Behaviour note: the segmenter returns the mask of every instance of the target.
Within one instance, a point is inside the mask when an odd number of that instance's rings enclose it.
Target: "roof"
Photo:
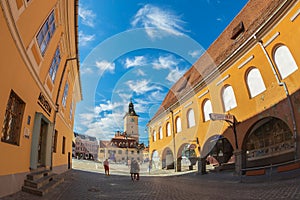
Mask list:
[[[97,141],[96,137],[89,136],[87,135],[79,134],[74,132],[74,135],[77,139],[77,137],[81,139],[92,141]]]
[[[111,141],[106,140],[108,141],[104,140],[100,140],[99,143],[100,143],[99,147],[102,148],[115,147],[115,145],[111,145]]]
[[[266,22],[279,6],[285,2],[285,0],[250,0],[239,13],[219,36],[210,46],[207,50],[181,78],[172,86],[152,120],[156,118],[165,111],[169,109],[173,105],[183,100],[184,102],[184,98],[196,93],[195,87],[205,87],[206,83],[206,78],[223,62],[249,38],[264,22]],[[243,24],[244,31],[234,40],[232,39],[236,27],[240,26],[241,21]]]

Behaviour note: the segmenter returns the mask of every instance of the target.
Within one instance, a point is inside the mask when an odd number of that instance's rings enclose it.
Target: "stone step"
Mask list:
[[[33,172],[27,175],[27,179],[30,180],[37,180],[43,177],[50,175],[51,171],[49,170],[42,170],[44,171],[39,171]]]
[[[56,186],[64,181],[64,180],[65,179],[56,177],[54,178],[49,182],[43,186],[39,188],[35,188],[27,186],[22,186],[22,191],[30,193],[36,195],[43,196],[48,193],[51,189],[55,188]]]
[[[52,173],[42,177],[39,179],[30,180],[32,179],[26,179],[24,182],[24,186],[26,186],[34,188],[40,188],[44,185],[45,185],[54,179],[57,175],[53,173],[52,175]]]

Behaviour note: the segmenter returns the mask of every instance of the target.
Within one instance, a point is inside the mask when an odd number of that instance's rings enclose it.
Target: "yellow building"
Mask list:
[[[47,169],[57,173],[64,172],[71,167],[71,161],[74,113],[77,102],[82,99],[79,72],[77,21],[78,17],[78,1],[58,0],[47,1],[31,0],[0,0],[0,42],[1,62],[0,73],[1,77],[0,82],[1,87],[0,96],[0,121],[2,129],[0,147],[1,156],[0,175],[0,197],[19,191],[24,183],[27,174],[41,169]]]
[[[197,158],[201,158],[202,164],[212,156],[220,165],[225,166],[229,163],[235,163],[235,169],[237,173],[244,172],[252,168],[265,166],[267,170],[270,165],[278,165],[277,171],[299,167],[299,159],[300,97],[300,69],[300,51],[299,47],[300,39],[300,0],[250,0],[240,12],[200,58],[169,91],[156,114],[148,123],[148,127],[150,146],[150,156],[155,166],[159,168],[174,168],[180,172],[183,158],[189,158],[191,166],[196,163]],[[205,165],[201,165],[204,170]]]

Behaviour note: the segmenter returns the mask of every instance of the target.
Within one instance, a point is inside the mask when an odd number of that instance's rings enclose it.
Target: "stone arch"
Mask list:
[[[162,157],[162,169],[174,169],[174,155],[172,150],[168,147],[167,147],[163,150]]]
[[[183,143],[179,148],[177,154],[177,171],[181,171],[185,168],[189,167],[189,169],[192,169],[192,166],[196,164],[197,158],[196,150],[196,146],[195,144]]]
[[[274,117],[267,117],[257,121],[250,127],[245,136],[242,147],[243,155],[243,168],[255,167],[268,165],[280,163],[289,161],[294,159],[295,147],[295,143],[293,138],[293,134],[289,126],[282,119]]]
[[[153,150],[151,156],[151,168],[156,169],[160,169],[160,165],[161,161],[160,163],[160,158],[159,154],[157,150]]]
[[[201,158],[203,159],[207,159],[208,162],[216,161],[218,162],[213,164],[217,164],[221,165],[224,163],[228,163],[231,159],[233,155],[233,149],[232,145],[228,139],[222,135],[220,135],[216,134],[207,139],[203,146],[203,148],[201,152]]]

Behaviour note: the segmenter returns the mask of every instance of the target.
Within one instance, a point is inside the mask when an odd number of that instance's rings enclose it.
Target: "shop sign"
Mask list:
[[[46,113],[50,116],[52,109],[48,101],[42,93],[41,92],[38,98],[38,104],[42,107],[45,112],[48,112]]]

